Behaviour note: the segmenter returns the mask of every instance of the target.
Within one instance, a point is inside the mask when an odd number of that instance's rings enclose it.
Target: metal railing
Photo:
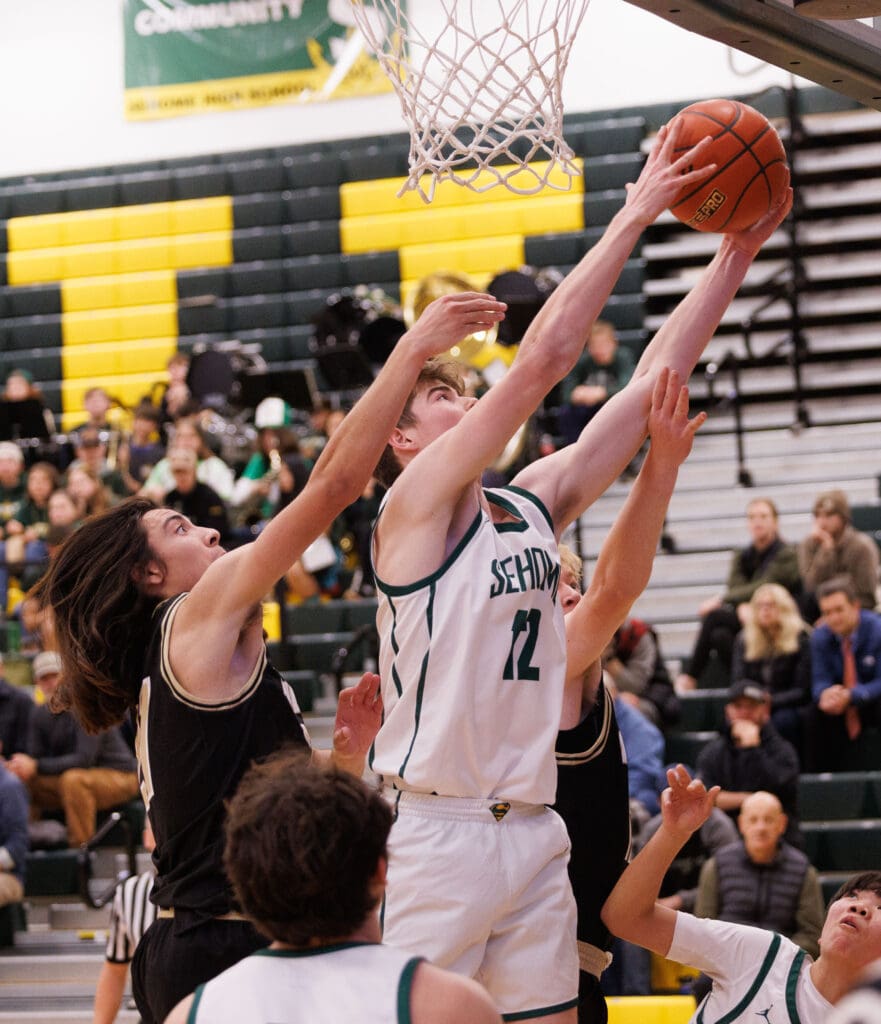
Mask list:
[[[807,277],[799,243],[799,229],[802,221],[803,205],[797,189],[791,214],[780,228],[787,235],[786,264],[767,278],[761,287],[769,289],[764,297],[741,323],[741,335],[747,359],[750,363],[760,363],[785,353],[792,375],[792,391],[794,407],[793,431],[811,425],[803,383],[803,368],[808,352],[800,301],[800,294]],[[704,374],[708,387],[710,402],[717,401],[718,407],[728,407],[732,410],[737,461],[737,482],[744,487],[753,487],[753,477],[746,463],[741,377],[744,361],[734,349],[729,349],[721,359],[708,364]],[[766,311],[781,299],[788,304],[790,328],[787,333],[762,353],[756,353],[753,343],[753,336]],[[791,86],[773,86],[753,98],[777,91],[783,94],[789,131],[784,143],[790,167],[794,167],[794,155],[805,134],[799,106],[798,90]],[[716,400],[715,385],[719,374],[727,370],[731,375],[731,382],[724,395]]]

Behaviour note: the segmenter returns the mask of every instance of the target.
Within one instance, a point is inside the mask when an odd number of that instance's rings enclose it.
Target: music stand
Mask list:
[[[307,366],[301,368],[245,373],[240,376],[238,399],[240,405],[249,408],[256,408],[262,400],[268,397],[280,396],[293,408],[309,411],[314,410],[318,403],[319,392],[312,368]]]
[[[358,347],[347,345],[315,347],[313,353],[322,377],[332,391],[354,391],[369,387],[375,377],[370,363],[362,350]]]

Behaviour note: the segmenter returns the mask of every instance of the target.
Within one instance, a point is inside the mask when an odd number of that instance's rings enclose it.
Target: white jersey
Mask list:
[[[673,942],[668,954],[671,959],[700,969],[713,979],[712,990],[690,1020],[696,1024],[719,1024],[723,1021],[755,1021],[767,1024],[828,1024],[832,1006],[817,990],[810,977],[811,958],[792,941],[775,933],[755,927],[707,919],[680,912],[677,916]]]
[[[433,575],[407,586],[390,586],[377,577],[380,659],[384,720],[371,752],[370,767],[391,787],[446,796],[495,799],[535,804],[553,804],[556,784],[555,743],[559,724],[565,675],[565,631],[557,594],[560,575],[559,555],[550,516],[536,496],[517,488],[484,491],[488,500],[513,518],[497,525],[482,508],[456,548]]]
[[[313,949],[264,949],[245,958],[196,990],[187,1024],[239,1024],[243,1021],[271,1021],[275,1024],[338,1024],[342,1021],[357,1021],[361,1024],[407,1024],[410,1020],[410,995],[413,976],[420,959],[387,946],[361,943],[343,943],[338,945]]]

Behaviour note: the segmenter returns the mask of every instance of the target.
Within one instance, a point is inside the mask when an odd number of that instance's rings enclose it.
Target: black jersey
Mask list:
[[[232,910],[232,893],[222,868],[224,802],[233,795],[243,774],[253,762],[265,758],[289,742],[308,746],[308,736],[292,689],[269,663],[264,648],[251,677],[236,696],[218,703],[199,701],[185,691],[174,677],[168,657],[168,641],[174,616],[185,594],[162,603],[155,612],[155,624],[139,699],[136,747],[142,793],[157,842],[154,858],[157,874],[152,897],[157,906],[196,911],[196,915],[217,916]]]
[[[608,951],[612,937],[600,919],[600,911],[626,865],[630,846],[630,815],[626,757],[616,721],[613,702],[601,683],[596,702],[590,713],[576,727],[558,732],[556,747],[558,778],[555,808],[565,822],[572,845],[569,871],[578,910],[577,939]]]

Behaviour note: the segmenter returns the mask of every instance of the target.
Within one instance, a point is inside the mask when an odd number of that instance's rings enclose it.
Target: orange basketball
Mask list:
[[[677,218],[696,230],[711,232],[736,232],[751,227],[780,197],[787,183],[785,150],[777,132],[762,114],[746,104],[726,99],[713,99],[692,104],[678,113],[671,124],[678,120],[684,122],[675,152],[679,156],[707,136],[712,138],[712,143],[701,156],[701,166],[712,163],[717,165],[716,172],[701,182],[683,187],[670,208]]]

